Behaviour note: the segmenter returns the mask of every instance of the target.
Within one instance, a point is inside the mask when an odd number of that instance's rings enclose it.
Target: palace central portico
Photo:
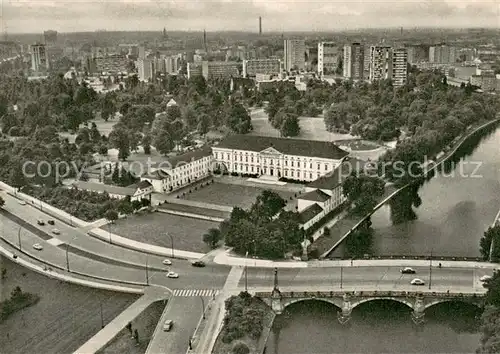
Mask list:
[[[233,135],[227,137],[217,145],[212,147],[213,156],[219,167],[230,173],[247,174],[251,175],[264,176],[275,179],[283,178],[301,181],[313,181],[332,172],[348,154],[332,142],[314,141],[295,139],[240,135]]]

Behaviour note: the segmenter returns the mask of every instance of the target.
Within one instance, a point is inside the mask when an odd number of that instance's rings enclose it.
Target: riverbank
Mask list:
[[[377,201],[377,206],[369,213],[364,216],[359,217],[348,215],[343,219],[338,221],[330,230],[329,236],[320,236],[312,246],[317,248],[321,258],[327,258],[343,240],[348,237],[351,232],[378,209],[390,200],[400,192],[409,186],[409,184],[402,186],[399,188],[392,184],[387,185],[384,193]],[[484,129],[489,127],[500,121],[500,117],[475,127],[469,128],[466,135],[458,137],[454,145],[447,148],[445,152],[437,159],[431,167],[426,170],[426,175],[434,171],[455,155],[459,148],[471,137],[479,133]]]

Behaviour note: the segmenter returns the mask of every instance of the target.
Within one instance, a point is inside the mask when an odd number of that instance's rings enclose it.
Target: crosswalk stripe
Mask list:
[[[220,291],[219,289],[174,289],[173,292],[173,296],[186,297],[193,297],[197,296],[208,297],[219,295]]]

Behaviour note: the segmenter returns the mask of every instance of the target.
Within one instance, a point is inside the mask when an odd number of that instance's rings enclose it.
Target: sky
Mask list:
[[[373,0],[355,0],[347,1],[329,0],[140,0],[0,0],[0,7],[2,22],[2,31],[6,30],[10,33],[35,33],[50,29],[61,32],[93,31],[98,29],[135,31],[150,30],[162,30],[164,26],[169,31],[193,30],[222,31],[258,31],[258,16],[262,17],[263,31],[330,31],[359,28],[420,27],[452,27],[456,28],[477,27],[500,28],[500,0],[397,0],[393,1]]]

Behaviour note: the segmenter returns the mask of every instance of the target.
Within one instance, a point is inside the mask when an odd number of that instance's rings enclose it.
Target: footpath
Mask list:
[[[226,251],[220,250],[213,258],[214,263],[231,266],[246,267],[271,268],[310,268],[361,267],[428,267],[431,263],[430,259],[415,259],[415,257],[404,259],[366,259],[344,260],[314,260],[306,262],[304,261],[276,261],[239,257],[231,255],[230,251]],[[437,267],[440,262],[443,267],[449,268],[486,269],[495,269],[500,268],[500,264],[496,263],[474,261],[468,260],[449,260],[433,259],[431,264]]]

